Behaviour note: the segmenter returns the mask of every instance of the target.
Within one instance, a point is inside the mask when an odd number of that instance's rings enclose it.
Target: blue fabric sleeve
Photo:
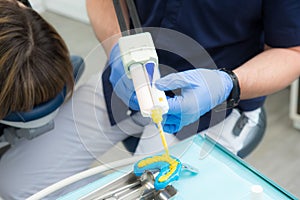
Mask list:
[[[264,29],[265,43],[272,47],[290,47],[300,45],[300,0],[265,0],[263,5]]]

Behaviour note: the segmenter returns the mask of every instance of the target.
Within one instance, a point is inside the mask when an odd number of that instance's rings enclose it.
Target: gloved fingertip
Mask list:
[[[175,125],[164,125],[163,128],[164,132],[169,133],[167,134],[172,134],[176,133],[176,129]]]
[[[158,79],[155,83],[155,87],[160,90],[164,91],[169,90],[165,85],[164,82],[157,82],[159,81]]]
[[[177,80],[178,79],[176,75],[176,74],[173,73],[156,80],[155,85],[159,90],[163,90],[163,91],[175,89],[177,88],[177,85],[175,84],[169,84]]]
[[[182,97],[180,96],[175,96],[172,98],[168,98],[167,100],[169,105],[169,109],[168,113],[171,114],[176,114],[181,113],[181,107]]]

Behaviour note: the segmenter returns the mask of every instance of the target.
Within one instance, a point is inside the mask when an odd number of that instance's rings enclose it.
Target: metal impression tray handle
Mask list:
[[[146,171],[140,177],[136,176],[133,172],[131,172],[115,180],[85,196],[80,199],[83,200],[131,200],[135,199],[150,200],[164,200],[173,199],[177,193],[177,190],[173,186],[169,185],[163,189],[157,191],[154,186],[155,177],[159,174],[157,173],[152,174],[150,171]]]

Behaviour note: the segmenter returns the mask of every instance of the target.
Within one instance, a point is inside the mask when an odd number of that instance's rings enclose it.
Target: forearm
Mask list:
[[[288,86],[291,82],[299,77],[300,73],[300,48],[297,47],[285,49],[275,48],[267,50],[256,56],[238,68],[234,70],[234,71],[238,77],[241,89],[241,99],[247,99],[270,94],[280,90]]]
[[[115,11],[112,0],[86,0],[86,5],[88,13],[89,18],[97,38],[101,43],[108,56],[110,54],[109,53],[114,44],[118,41],[119,37],[121,37],[120,30],[120,29]],[[125,15],[125,19],[128,25],[128,16],[124,0],[120,0],[120,2],[122,6],[123,12]]]

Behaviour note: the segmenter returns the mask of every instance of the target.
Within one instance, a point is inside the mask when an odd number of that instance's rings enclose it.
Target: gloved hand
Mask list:
[[[156,87],[161,90],[165,91],[177,89],[181,89],[181,95],[168,98],[169,109],[168,113],[164,116],[163,125],[164,132],[173,133],[178,132],[182,127],[192,123],[199,119],[204,114],[227,99],[232,89],[233,85],[232,81],[229,75],[225,72],[217,70],[205,69],[200,68],[172,74],[166,76],[156,81]]]
[[[119,45],[117,43],[112,49],[111,53],[110,54],[109,64],[111,68],[111,73],[109,79],[111,83],[113,86],[114,91],[119,98],[128,106],[132,109],[135,110],[139,110],[139,106],[134,88],[132,80],[128,78],[125,72],[120,53]]]

